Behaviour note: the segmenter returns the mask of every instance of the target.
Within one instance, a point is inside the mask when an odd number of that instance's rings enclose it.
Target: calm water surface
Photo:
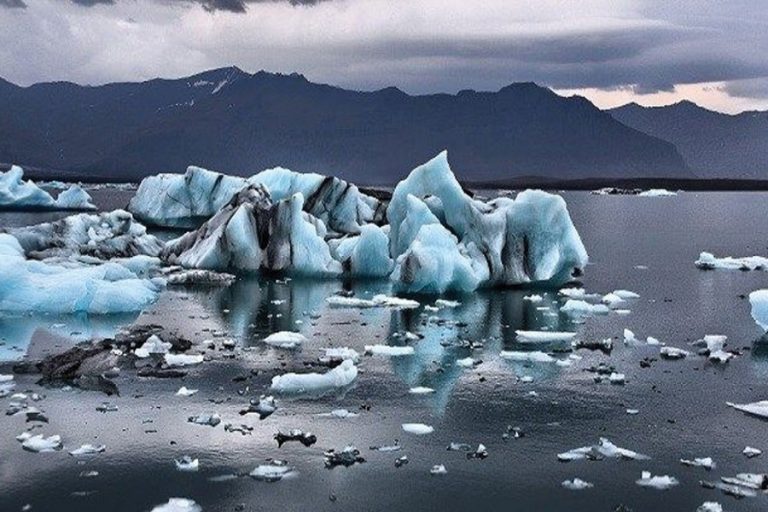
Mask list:
[[[66,450],[50,454],[25,453],[14,438],[26,428],[23,415],[0,417],[0,511],[15,511],[30,503],[33,511],[147,511],[171,497],[191,497],[207,511],[258,510],[431,510],[610,511],[620,504],[637,511],[693,511],[704,501],[718,501],[730,512],[768,509],[768,496],[737,500],[700,486],[698,481],[766,470],[765,456],[747,460],[740,452],[747,444],[768,451],[768,423],[726,407],[725,401],[743,402],[768,399],[768,351],[758,341],[762,333],[751,318],[746,293],[768,286],[768,272],[699,272],[692,263],[703,249],[719,255],[739,256],[768,253],[768,195],[760,193],[685,193],[673,198],[603,197],[577,192],[563,194],[591,258],[583,282],[588,291],[604,293],[623,287],[642,295],[628,305],[631,314],[594,317],[577,326],[557,311],[562,302],[555,293],[539,290],[545,301],[536,305],[522,299],[530,290],[483,291],[459,298],[461,306],[439,310],[329,309],[324,299],[340,289],[351,289],[360,297],[389,292],[387,283],[244,279],[225,289],[175,289],[164,292],[157,304],[137,317],[21,317],[0,319],[0,359],[6,364],[60,350],[81,339],[110,335],[118,325],[155,323],[196,341],[226,337],[238,340],[237,351],[208,351],[208,360],[181,379],[142,379],[126,372],[116,379],[121,395],[110,399],[120,410],[104,414],[95,410],[107,397],[95,392],[39,388],[33,376],[17,376],[17,391],[41,391],[47,398],[36,404],[51,420],[37,432],[62,435]],[[362,353],[364,344],[403,344],[399,332],[419,333],[415,355],[401,358],[363,357],[357,381],[347,389],[320,396],[278,397],[279,411],[265,420],[237,414],[249,399],[266,391],[272,376],[289,371],[325,371],[314,364],[327,346],[349,346]],[[583,350],[570,366],[513,363],[499,358],[500,349],[516,349],[515,329],[577,330],[581,339],[615,338],[616,346],[611,356]],[[644,357],[658,357],[658,347],[626,347],[620,342],[624,327],[681,349],[706,334],[726,334],[730,346],[748,349],[725,366],[716,366],[695,355],[681,361],[657,361],[645,370],[638,364]],[[556,453],[597,442],[599,436],[652,457],[646,461],[557,462]],[[285,460],[297,470],[295,476],[272,484],[243,478],[221,481],[213,477],[249,471],[270,457]],[[368,462],[351,467],[323,468],[323,450],[355,444]],[[268,348],[259,340],[277,330],[301,330],[310,340],[295,353]],[[628,377],[626,386],[597,384],[585,369],[600,362],[611,364]],[[681,485],[667,491],[646,490],[634,484],[643,470],[675,476]],[[316,433],[319,442],[308,449],[294,442],[278,448],[273,433],[297,427]],[[0,227],[54,220],[63,214],[0,214]],[[464,453],[445,450],[450,441],[486,445],[490,456],[484,460],[468,460]],[[104,190],[92,194],[101,208],[124,207],[130,193]],[[106,444],[107,452],[83,461],[66,453],[84,443]],[[217,411],[224,421],[216,428],[188,424],[188,415]],[[678,459],[712,456],[718,467],[711,471],[681,466]],[[199,473],[177,472],[173,460],[184,455],[201,459]],[[400,430],[405,422],[425,422],[436,429],[431,435],[415,436]],[[592,482],[595,488],[579,492],[564,490],[560,482],[576,477]],[[341,407],[360,413],[356,418],[332,419],[317,415]],[[223,423],[244,423],[254,428],[251,435],[224,432]],[[368,447],[397,441],[403,446],[400,452],[374,452]],[[468,355],[483,362],[474,369],[462,369],[453,362]],[[518,426],[526,433],[522,439],[501,439],[508,426]],[[201,390],[189,399],[174,396],[180,385]],[[444,464],[449,473],[439,478],[428,474],[433,464]],[[408,394],[414,385],[435,388],[431,395]],[[458,346],[463,339],[484,343],[476,351]],[[409,464],[395,469],[395,458],[407,454]],[[87,470],[99,471],[95,478],[79,476]]]

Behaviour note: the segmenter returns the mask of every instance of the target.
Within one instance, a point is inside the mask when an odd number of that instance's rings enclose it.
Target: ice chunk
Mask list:
[[[339,363],[348,359],[355,363],[359,362],[360,356],[356,350],[346,347],[340,347],[336,348],[329,348],[325,349],[325,356],[321,357],[320,361],[325,364]]]
[[[177,470],[184,472],[194,472],[198,471],[199,467],[199,459],[193,459],[189,456],[186,455],[179,459],[174,460]]]
[[[379,345],[365,345],[365,352],[374,355],[380,355],[396,357],[401,356],[414,355],[414,348],[410,346],[401,346]]]
[[[73,456],[77,457],[84,456],[89,456],[98,454],[103,452],[107,449],[105,445],[101,445],[83,444],[78,448],[69,452]]]
[[[60,210],[91,210],[96,208],[91,202],[91,197],[77,185],[73,185],[65,191],[60,193],[56,200],[47,192],[41,188],[31,180],[23,180],[24,170],[18,166],[12,166],[7,172],[0,172],[0,209]]]
[[[418,395],[423,394],[430,394],[436,392],[433,388],[421,386],[416,386],[418,387],[413,387],[409,389],[409,393]]]
[[[194,424],[215,427],[221,422],[221,418],[219,414],[215,413],[202,413],[197,415],[188,417],[188,422]]]
[[[538,363],[551,363],[556,361],[556,359],[546,353],[539,351],[523,352],[525,351],[501,351],[499,355],[503,358],[514,361]]]
[[[330,412],[318,414],[318,416],[325,417],[335,418],[340,419],[353,418],[359,415],[350,411],[346,409],[335,409]]]
[[[470,368],[474,367],[477,363],[477,361],[470,357],[466,357],[468,358],[464,358],[456,360],[456,364],[460,367],[465,368]]]
[[[86,313],[105,314],[138,311],[143,309],[155,301],[165,285],[164,280],[140,278],[126,266],[115,262],[84,266],[61,265],[26,259],[22,248],[13,236],[0,233],[0,281],[4,284],[0,289],[0,310],[6,311],[67,314],[72,313]]]
[[[749,294],[749,298],[751,306],[751,314],[756,323],[765,331],[768,331],[768,289],[753,291]]]
[[[446,273],[451,269],[471,271],[472,276],[464,275],[459,279],[447,280],[445,274],[440,275],[444,280],[432,287],[465,291],[472,285],[508,285],[536,282],[562,283],[574,273],[580,273],[587,261],[587,253],[570,219],[563,198],[539,191],[524,191],[514,199],[502,198],[486,203],[471,199],[462,189],[448,165],[447,153],[443,152],[430,161],[417,168],[395,188],[387,213],[390,226],[390,253],[398,258],[407,255],[422,237],[420,250],[397,263],[406,268],[393,276],[405,284],[426,283],[437,276],[436,267]],[[451,258],[441,256],[439,248],[454,242]],[[434,205],[431,217],[417,200]],[[430,263],[425,269],[427,275],[421,277],[418,263]],[[413,232],[418,233],[406,251],[405,245]],[[413,291],[429,290],[417,285]],[[447,234],[456,236],[457,244]],[[439,261],[429,261],[440,255]]]
[[[570,480],[566,480],[562,482],[562,487],[563,487],[569,490],[575,490],[575,491],[588,489],[594,487],[593,484],[575,477],[574,479]]]
[[[723,507],[719,503],[715,502],[708,501],[703,503],[697,508],[696,512],[723,512]]]
[[[188,397],[198,393],[198,389],[192,389],[185,387],[187,386],[183,386],[179,388],[179,389],[176,393],[177,396]]]
[[[699,257],[695,262],[696,267],[705,270],[721,269],[728,270],[741,270],[745,271],[762,270],[768,270],[768,258],[757,256],[744,257],[738,258],[728,257],[718,258],[708,252],[701,252]]]
[[[193,500],[184,498],[170,498],[168,502],[164,504],[155,506],[151,512],[202,512],[203,509]]]
[[[294,474],[294,469],[281,461],[272,461],[272,463],[260,465],[255,468],[248,474],[253,478],[260,481],[271,482],[276,482]]]
[[[308,339],[300,333],[285,331],[281,331],[268,335],[263,341],[266,343],[275,347],[286,349],[294,349],[298,347]]]
[[[572,317],[583,317],[598,314],[606,314],[610,312],[609,307],[604,304],[591,304],[582,300],[574,299],[570,299],[561,307],[560,311]]]
[[[177,354],[165,353],[164,358],[165,364],[171,367],[180,367],[194,365],[202,363],[204,359],[204,355],[194,354]]]
[[[689,354],[689,352],[681,349],[669,346],[665,346],[660,349],[660,357],[667,359],[681,359],[687,357]]]
[[[420,423],[403,423],[402,426],[403,431],[416,435],[424,435],[432,433],[435,430],[432,426]]]
[[[634,292],[627,290],[622,290],[613,290],[612,294],[617,296],[620,298],[625,300],[634,299],[640,298],[640,295]]]
[[[64,210],[93,210],[97,209],[93,203],[90,195],[78,185],[71,185],[69,188],[60,193],[55,202],[56,208]]]
[[[539,303],[543,301],[543,297],[541,295],[535,294],[531,294],[533,295],[527,295],[523,297],[523,300],[529,301],[532,303]]]
[[[567,342],[573,340],[577,333],[568,332],[548,331],[532,331],[516,330],[516,341],[520,343],[540,343]]]
[[[576,460],[597,459],[601,457],[610,458],[620,458],[630,460],[646,460],[648,457],[631,450],[619,447],[606,438],[600,438],[597,445],[577,448],[558,454],[557,457],[561,462],[567,462]]]
[[[295,393],[321,391],[333,388],[337,388],[344,387],[352,383],[357,377],[358,371],[353,362],[349,360],[345,360],[340,365],[324,374],[314,373],[298,374],[294,373],[290,373],[273,377],[271,384],[271,389],[277,392],[284,393]]]
[[[756,448],[751,447],[747,445],[742,452],[747,458],[753,458],[758,456],[762,454],[762,451]]]
[[[447,474],[447,470],[445,466],[441,464],[437,464],[439,465],[433,465],[433,466],[430,470],[430,474],[434,476],[439,476]]]
[[[636,484],[643,487],[648,487],[660,490],[666,490],[679,484],[678,480],[675,478],[667,475],[659,476],[651,475],[651,473],[647,471],[642,471],[640,479],[636,480]]]
[[[726,402],[727,405],[738,410],[751,415],[763,418],[768,418],[768,400],[758,401],[758,402],[743,404],[738,404],[730,402]]]
[[[62,450],[63,446],[59,435],[53,435],[46,438],[43,434],[33,435],[26,433],[16,438],[22,441],[22,449],[37,453],[45,453]]]
[[[685,459],[680,459],[681,464],[688,466],[697,467],[701,467],[705,469],[710,470],[716,467],[716,465],[711,457],[707,457],[703,458]]]
[[[134,352],[135,355],[140,358],[147,358],[154,354],[165,354],[172,348],[172,344],[168,342],[163,342],[161,338],[153,334],[143,343],[141,347],[137,348]]]
[[[276,402],[273,396],[260,395],[259,400],[251,399],[248,408],[240,411],[240,415],[245,415],[249,413],[255,413],[259,414],[260,421],[270,416],[277,410]]]
[[[340,451],[337,451],[333,449],[327,450],[324,454],[326,468],[333,468],[337,466],[343,466],[348,467],[358,463],[363,463],[367,461],[360,455],[360,451],[355,447],[351,445],[348,445]]]
[[[643,191],[638,194],[637,193],[638,197],[667,197],[676,196],[677,192],[670,191],[665,189],[648,189],[650,190]]]

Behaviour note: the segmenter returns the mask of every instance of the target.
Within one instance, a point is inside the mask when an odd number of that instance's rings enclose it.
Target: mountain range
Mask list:
[[[533,83],[514,83],[495,92],[462,91],[456,94],[409,95],[393,87],[365,93],[311,82],[300,74],[248,73],[231,66],[179,79],[155,79],[144,82],[83,86],[67,82],[50,82],[21,87],[0,78],[0,162],[14,163],[79,179],[125,181],[160,172],[181,172],[192,164],[228,173],[247,175],[275,166],[334,175],[365,184],[392,184],[443,149],[448,149],[451,164],[461,180],[477,182],[496,182],[528,176],[555,180],[653,178],[689,179],[698,177],[759,177],[768,158],[768,146],[759,144],[768,117],[764,114],[726,116],[685,104],[651,110],[631,104],[605,113],[582,97],[563,97]]]

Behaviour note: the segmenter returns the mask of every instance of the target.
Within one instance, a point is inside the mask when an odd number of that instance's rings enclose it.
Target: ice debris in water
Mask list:
[[[730,402],[726,402],[727,405],[735,409],[751,415],[763,418],[768,418],[768,400],[758,401],[758,402],[743,404],[738,404]]]
[[[643,191],[636,195],[639,197],[666,197],[677,196],[677,192],[670,191],[666,189],[648,189],[650,190]]]
[[[355,363],[359,362],[360,356],[356,350],[346,347],[336,347],[334,348],[325,348],[325,355],[319,358],[321,363],[331,365],[338,364],[347,359]]]
[[[24,432],[15,438],[22,443],[22,448],[28,451],[39,453],[51,452],[61,450],[63,447],[60,435],[53,435],[46,438],[43,434],[33,435],[28,432]]]
[[[715,502],[708,501],[703,503],[696,510],[696,512],[723,512],[723,508],[719,503]]]
[[[165,364],[171,367],[180,367],[194,365],[202,363],[204,359],[204,356],[199,354],[177,354],[165,353],[164,358]]]
[[[280,448],[285,442],[296,441],[307,447],[311,446],[317,442],[317,436],[309,432],[305,432],[299,429],[292,429],[285,433],[280,431],[274,435],[274,438],[277,442]]]
[[[562,487],[567,489],[576,491],[588,489],[595,487],[592,483],[582,480],[578,478],[575,478],[571,480],[566,480],[562,482]]]
[[[625,346],[626,345],[636,345],[643,344],[643,341],[637,338],[634,332],[628,329],[624,329],[623,336]],[[648,345],[661,345],[660,341],[654,337],[648,336],[644,343]]]
[[[560,311],[572,317],[584,317],[599,314],[607,314],[610,312],[610,308],[604,304],[591,304],[585,301],[577,299],[569,299],[560,309]]]
[[[606,438],[600,438],[598,444],[596,445],[577,448],[558,454],[557,457],[561,462],[567,462],[577,460],[598,460],[602,458],[619,458],[633,460],[646,460],[650,458],[631,450],[619,447]]]
[[[379,307],[399,309],[412,309],[417,308],[421,305],[418,301],[380,294],[379,294],[370,299],[363,299],[352,297],[341,296],[335,295],[327,298],[326,301],[329,305],[337,307],[360,308],[368,308]]]
[[[188,417],[188,422],[199,425],[209,426],[214,427],[218,425],[221,421],[219,414],[202,413],[197,415]]]
[[[343,466],[348,467],[358,463],[363,463],[367,461],[360,455],[360,451],[354,446],[349,445],[339,451],[332,449],[329,450],[324,453],[325,463],[325,467],[331,469],[337,466]]]
[[[295,474],[294,469],[285,462],[274,460],[267,464],[263,464],[256,467],[249,474],[249,476],[259,481],[272,482],[276,482],[282,479]]]
[[[172,344],[164,341],[156,335],[152,334],[139,348],[135,349],[134,354],[140,358],[147,358],[154,354],[165,354],[172,348]]]
[[[666,490],[679,484],[678,480],[674,477],[666,475],[661,476],[653,475],[648,471],[642,471],[640,479],[636,480],[636,484],[643,487],[648,487],[660,490]]]
[[[295,393],[319,391],[335,388],[345,387],[350,384],[356,379],[358,372],[357,368],[351,360],[344,360],[340,365],[323,374],[315,373],[307,373],[303,374],[289,373],[273,377],[271,384],[271,390],[282,393]]]
[[[768,331],[768,289],[764,289],[751,292],[749,295],[749,299],[751,306],[751,314],[754,320],[764,331]]]
[[[358,416],[358,413],[354,413],[346,409],[335,409],[330,412],[326,413],[320,413],[316,416],[334,418],[340,419],[353,418]]]
[[[402,430],[409,433],[417,435],[424,435],[432,433],[434,429],[432,426],[420,423],[403,423],[402,426]]]
[[[557,360],[545,352],[539,351],[532,351],[528,352],[524,351],[500,351],[499,356],[508,360],[523,362],[540,363],[551,363]]]
[[[156,300],[165,283],[162,279],[141,278],[127,266],[126,262],[110,262],[85,266],[73,266],[25,259],[24,251],[16,238],[8,234],[0,234],[0,281],[4,282],[0,295],[0,309],[5,311],[67,314],[76,313],[109,314],[142,310]]]
[[[573,340],[577,333],[569,332],[547,331],[532,331],[516,330],[516,341],[520,343],[540,343],[567,342]]]
[[[76,457],[81,456],[89,456],[98,454],[103,452],[107,449],[105,445],[101,445],[83,444],[78,448],[69,452],[71,455]]]
[[[747,458],[753,458],[758,456],[762,454],[762,451],[756,448],[748,446],[746,446],[742,452]]]
[[[543,301],[543,297],[541,295],[535,294],[531,294],[533,295],[527,295],[523,297],[523,299],[532,303],[539,303]]]
[[[744,271],[763,270],[768,270],[768,258],[756,256],[736,258],[728,257],[718,258],[708,252],[702,252],[699,257],[695,262],[696,267],[705,270],[723,269],[728,270],[740,270]]]
[[[396,346],[384,345],[378,344],[380,345],[365,345],[365,351],[367,354],[397,357],[402,356],[406,356],[414,354],[414,348],[410,346]]]
[[[468,358],[464,358],[456,360],[456,364],[460,367],[465,368],[472,368],[478,364],[480,362],[470,357],[466,357]]]
[[[199,467],[199,459],[193,459],[189,455],[185,455],[180,459],[176,459],[174,462],[177,470],[184,472],[194,472],[198,471]]]
[[[155,506],[150,512],[202,512],[203,509],[194,500],[183,498],[170,498],[167,503]]]
[[[445,466],[443,464],[439,464],[437,465],[433,465],[431,469],[430,470],[430,474],[434,476],[439,476],[447,474],[447,470]]]
[[[660,357],[673,360],[678,359],[682,359],[688,356],[689,352],[682,349],[677,348],[669,346],[665,346],[660,349]]]
[[[704,458],[684,459],[680,459],[681,464],[688,466],[697,467],[701,467],[708,470],[714,469],[717,466],[711,457],[706,457]]]
[[[733,354],[724,350],[725,344],[727,340],[727,336],[721,335],[706,335],[701,339],[693,342],[693,345],[701,347],[700,354],[707,356],[712,362],[724,363],[728,362],[733,356]]]
[[[417,386],[409,389],[409,393],[412,394],[418,395],[425,394],[430,394],[436,392],[433,388],[421,386]]]
[[[259,419],[262,420],[274,413],[277,409],[276,401],[273,396],[261,395],[258,400],[251,399],[248,408],[240,411],[240,415],[245,415],[249,413],[255,413],[259,414]]]
[[[49,193],[41,188],[31,180],[23,180],[24,172],[22,168],[14,165],[7,172],[0,172],[0,208],[8,209],[65,210],[93,210],[97,208],[92,204],[90,195],[79,186],[75,185],[60,193],[56,200]]]
[[[179,388],[179,389],[176,393],[177,396],[188,397],[198,393],[198,389],[191,389],[184,386],[183,386]]]
[[[269,335],[262,341],[272,346],[285,349],[294,349],[298,347],[308,339],[300,333],[287,331],[281,331]]]

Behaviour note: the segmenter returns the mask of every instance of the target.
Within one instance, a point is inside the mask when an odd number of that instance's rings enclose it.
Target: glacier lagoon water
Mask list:
[[[192,498],[206,511],[257,510],[498,510],[609,511],[622,504],[633,510],[694,510],[704,501],[720,501],[726,510],[765,510],[766,496],[736,500],[698,484],[743,472],[764,472],[764,456],[748,460],[740,453],[746,445],[768,450],[768,423],[727,408],[725,401],[746,402],[768,399],[768,346],[759,342],[762,333],[750,317],[747,293],[768,286],[768,272],[701,272],[692,264],[701,251],[738,256],[767,253],[766,193],[685,193],[671,198],[605,197],[570,191],[563,195],[591,257],[583,281],[586,291],[603,293],[622,288],[638,292],[642,298],[629,303],[630,315],[595,316],[578,325],[557,311],[562,302],[552,291],[536,290],[544,299],[540,304],[523,300],[528,290],[488,290],[457,298],[462,305],[438,311],[328,308],[325,298],[344,288],[364,297],[389,290],[377,282],[242,280],[227,288],[168,289],[154,306],[139,316],[59,318],[26,316],[0,319],[0,374],[14,361],[63,349],[79,339],[107,335],[118,326],[134,323],[157,324],[197,341],[223,335],[236,339],[246,350],[218,351],[182,379],[146,379],[125,373],[116,379],[122,396],[39,388],[33,376],[16,376],[16,391],[37,391],[47,396],[37,405],[51,420],[36,432],[62,435],[64,452],[35,454],[23,451],[14,437],[25,429],[24,416],[0,416],[0,510],[21,510],[25,504],[42,511],[148,511],[172,497]],[[308,371],[326,346],[350,346],[362,353],[364,344],[402,343],[394,333],[419,333],[413,357],[363,357],[357,381],[349,388],[321,396],[278,397],[279,411],[265,420],[238,414],[249,398],[265,392],[273,374]],[[583,340],[615,338],[612,355],[580,350],[570,367],[501,360],[499,351],[516,349],[514,330],[575,330]],[[624,327],[681,349],[706,334],[728,334],[730,347],[747,350],[722,367],[695,356],[679,361],[653,361],[648,369],[639,367],[643,357],[658,357],[658,347],[624,347],[620,341]],[[557,462],[556,453],[596,443],[599,436],[652,457],[645,461]],[[248,472],[270,457],[288,461],[296,475],[276,483],[215,477]],[[368,462],[347,468],[324,469],[322,451],[355,444]],[[301,330],[310,340],[294,353],[268,347],[259,340],[279,330]],[[248,424],[254,431],[248,436],[186,422],[189,415],[218,412],[225,423]],[[319,440],[310,449],[293,442],[278,448],[272,434],[295,427],[314,432]],[[627,385],[597,384],[585,369],[603,361],[626,375]],[[665,492],[634,485],[643,470],[675,476],[681,484]],[[0,213],[0,226],[24,225],[55,219],[64,213]],[[93,191],[94,201],[104,210],[124,206],[130,195],[118,190]],[[468,459],[464,453],[445,450],[450,442],[486,445],[488,459]],[[107,445],[106,452],[84,460],[65,453],[85,443]],[[711,456],[718,465],[713,471],[681,466],[679,459]],[[185,454],[201,460],[197,473],[178,472],[173,462]],[[423,437],[402,432],[401,423],[432,424],[434,432]],[[576,492],[561,488],[561,481],[576,477],[594,483],[594,488]],[[340,407],[360,414],[356,418],[336,419],[319,416]],[[461,369],[453,361],[470,356],[483,362],[475,369]],[[398,452],[371,451],[368,447],[397,441],[403,446]],[[522,428],[522,439],[501,439],[508,426]],[[200,390],[190,398],[174,396],[181,385]],[[116,412],[95,411],[104,400],[119,406]],[[447,475],[430,476],[430,467],[444,463]],[[436,392],[417,396],[407,390],[420,385]],[[463,348],[461,340],[483,342],[481,349]],[[406,454],[410,463],[395,469],[394,460]],[[94,470],[99,476],[80,476]]]

